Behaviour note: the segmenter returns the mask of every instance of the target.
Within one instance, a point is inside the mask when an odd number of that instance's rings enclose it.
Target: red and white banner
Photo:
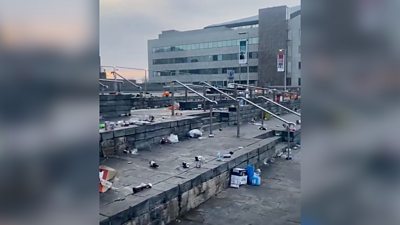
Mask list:
[[[285,51],[283,50],[279,50],[278,54],[277,55],[277,72],[284,72],[285,70]]]

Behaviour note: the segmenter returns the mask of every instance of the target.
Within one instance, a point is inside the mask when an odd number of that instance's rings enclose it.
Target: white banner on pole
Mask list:
[[[280,49],[277,55],[277,72],[284,72],[285,70],[285,51],[282,49]]]

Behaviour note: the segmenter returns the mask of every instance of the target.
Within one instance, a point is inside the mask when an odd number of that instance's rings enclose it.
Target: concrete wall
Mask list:
[[[267,86],[284,85],[284,72],[277,72],[277,54],[279,49],[287,49],[287,41],[288,33],[287,31],[288,27],[287,23],[288,15],[288,11],[286,6],[275,7],[262,9],[259,10],[259,69],[258,67],[259,75],[259,86]]]

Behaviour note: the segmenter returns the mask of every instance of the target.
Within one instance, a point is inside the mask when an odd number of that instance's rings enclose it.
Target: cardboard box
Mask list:
[[[247,178],[248,178],[246,170],[241,168],[234,168],[231,173],[231,176],[230,187],[237,188],[241,185],[247,184]]]

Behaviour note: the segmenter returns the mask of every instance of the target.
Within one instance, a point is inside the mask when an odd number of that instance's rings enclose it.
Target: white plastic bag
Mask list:
[[[204,134],[198,129],[194,129],[189,131],[189,136],[192,138],[197,138],[202,136]]]
[[[168,140],[172,143],[178,143],[179,142],[178,137],[177,135],[171,134],[170,135],[168,138]]]

